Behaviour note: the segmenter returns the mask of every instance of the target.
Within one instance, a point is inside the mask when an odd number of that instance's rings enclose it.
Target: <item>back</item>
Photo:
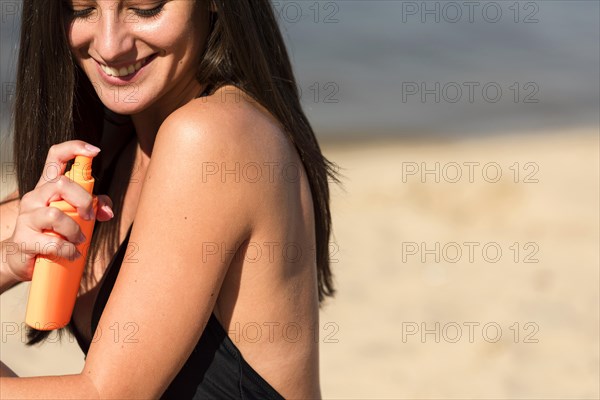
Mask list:
[[[249,184],[253,193],[260,197],[259,205],[253,211],[253,231],[247,242],[240,246],[230,265],[216,302],[214,314],[249,364],[286,397],[320,398],[318,350],[318,302],[314,215],[311,191],[302,162],[296,150],[272,115],[238,89],[225,87],[208,98],[194,100],[184,107],[191,113],[206,112],[206,106],[212,114],[243,115],[251,122],[247,130],[234,137],[224,139],[243,149],[235,159],[223,159],[217,154],[204,165],[218,167],[218,172],[206,174],[206,179],[235,180],[241,185]],[[223,256],[228,250],[218,245],[207,249],[209,256]],[[239,98],[232,95],[237,89]]]

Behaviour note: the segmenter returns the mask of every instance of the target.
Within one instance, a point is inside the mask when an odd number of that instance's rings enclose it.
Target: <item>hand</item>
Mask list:
[[[21,198],[14,231],[11,237],[5,241],[13,246],[6,256],[8,271],[19,281],[28,281],[32,279],[35,259],[38,254],[63,257],[71,259],[82,256],[75,247],[86,240],[78,224],[61,210],[49,206],[50,202],[62,199],[71,204],[82,218],[87,220],[95,218],[99,221],[109,221],[113,216],[111,199],[105,195],[99,195],[96,216],[93,207],[93,196],[79,185],[64,176],[67,162],[79,155],[94,157],[101,150],[80,140],[72,140],[52,146],[49,150],[42,175],[35,188]],[[46,230],[51,230],[61,235],[63,238],[42,233]]]

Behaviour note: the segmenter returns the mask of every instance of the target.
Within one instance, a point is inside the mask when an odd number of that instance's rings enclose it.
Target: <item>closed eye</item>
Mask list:
[[[73,18],[84,18],[88,16],[94,11],[94,7],[90,7],[88,8],[75,10],[70,8],[68,8],[69,15]]]
[[[132,8],[131,9],[135,14],[143,18],[148,18],[157,17],[163,10],[166,0],[161,1],[159,5],[155,7],[150,9],[146,9]],[[86,18],[94,11],[94,7],[90,7],[82,9],[73,9],[67,6],[69,13],[72,18]]]
[[[144,9],[132,8],[131,10],[135,12],[137,15],[143,18],[147,18],[156,17],[161,13],[166,2],[167,1],[162,1],[158,6],[150,9]]]

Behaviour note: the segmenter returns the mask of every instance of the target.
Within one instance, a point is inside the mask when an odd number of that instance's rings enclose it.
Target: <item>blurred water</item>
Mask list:
[[[598,45],[600,12],[598,1],[431,1],[423,2],[366,0],[338,1],[273,1],[298,79],[305,110],[319,135],[355,135],[366,136],[384,133],[396,135],[436,135],[483,134],[579,126],[598,126],[600,102],[599,87],[600,66]],[[2,81],[2,137],[7,131],[8,100],[14,88],[14,74],[18,33],[18,15],[12,10],[20,8],[20,2],[2,0],[1,53],[0,77]]]

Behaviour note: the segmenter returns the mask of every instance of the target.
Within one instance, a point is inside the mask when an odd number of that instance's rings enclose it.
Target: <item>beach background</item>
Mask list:
[[[457,399],[600,399],[599,293],[600,287],[600,123],[599,2],[593,1],[484,1],[471,3],[446,1],[357,1],[273,1],[293,62],[304,107],[322,145],[323,153],[339,166],[343,187],[332,185],[333,234],[330,249],[338,294],[323,306],[320,323],[321,379],[324,398]],[[84,358],[73,337],[26,349],[20,327],[24,317],[28,286],[24,283],[0,296],[2,331],[0,359],[21,376],[79,373]],[[2,198],[15,187],[10,175],[10,102],[13,95],[20,2],[2,0],[0,77],[2,81],[1,126]]]

